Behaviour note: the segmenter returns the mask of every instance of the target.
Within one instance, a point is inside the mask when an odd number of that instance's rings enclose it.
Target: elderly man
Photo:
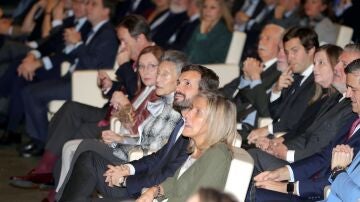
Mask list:
[[[279,46],[284,29],[281,27],[273,24],[269,24],[264,27],[260,35],[260,38],[257,50],[260,61],[254,58],[248,58],[244,61],[242,71],[243,69],[243,75],[235,79],[221,89],[224,95],[235,102],[237,106],[237,120],[242,123],[244,127],[241,133],[245,140],[247,135],[256,124],[256,116],[269,116],[268,103],[268,96],[267,92],[280,75],[280,71],[277,69],[277,65]]]

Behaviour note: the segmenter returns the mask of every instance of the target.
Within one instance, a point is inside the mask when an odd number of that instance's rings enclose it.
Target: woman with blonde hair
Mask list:
[[[184,49],[188,56],[190,60],[194,63],[201,64],[220,63],[224,63],[227,54],[231,39],[232,35],[233,27],[233,20],[227,4],[226,0],[204,0],[201,7],[201,21],[199,26],[195,30],[187,44]]]
[[[220,95],[212,93],[202,93],[195,97],[190,108],[182,113],[185,119],[185,126],[182,135],[186,137],[190,138],[190,142],[189,151],[190,155],[181,167],[176,171],[174,176],[166,179],[162,184],[151,187],[138,198],[136,202],[143,202],[152,201],[155,197],[160,201],[167,199],[172,202],[184,201],[201,187],[208,187],[223,190],[225,185],[232,157],[231,145],[237,133],[236,126],[236,109],[234,104]]]

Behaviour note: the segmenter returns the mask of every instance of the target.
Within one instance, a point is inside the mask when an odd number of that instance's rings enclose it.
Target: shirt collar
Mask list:
[[[265,71],[266,70],[276,62],[277,62],[277,58],[272,58],[274,59],[271,59],[263,63],[264,65],[263,71]]]
[[[92,28],[93,32],[96,33],[102,26],[103,25],[107,22],[108,22],[108,18],[107,20],[104,20],[100,22]]]

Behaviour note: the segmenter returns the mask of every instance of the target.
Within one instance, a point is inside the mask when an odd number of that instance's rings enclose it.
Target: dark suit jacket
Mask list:
[[[173,49],[182,51],[183,50],[190,39],[195,29],[199,24],[200,23],[200,19],[197,19],[193,21],[192,22],[186,21],[182,24],[176,32],[176,39],[173,43],[169,44],[167,44],[167,48],[169,49]]]
[[[246,116],[242,115],[244,111],[250,103],[257,111],[259,116],[269,116],[268,103],[268,96],[266,92],[269,88],[270,89],[274,82],[276,82],[281,73],[277,69],[276,63],[275,63],[266,70],[267,71],[262,72],[261,75],[262,84],[258,85],[252,89],[248,88],[243,89],[238,91],[238,95],[233,98],[233,95],[237,89],[239,85],[240,81],[240,77],[236,78],[232,81],[224,86],[220,91],[224,94],[224,96],[232,100],[236,104],[237,108],[237,118],[240,123]]]
[[[353,115],[351,107],[350,100],[345,99],[340,102],[336,99],[336,95],[333,95],[323,106],[320,110],[314,121],[312,123],[306,130],[305,132],[297,135],[294,139],[285,140],[285,145],[291,150],[296,150],[295,155],[295,161],[302,159],[320,151],[324,147],[334,138],[339,131],[349,120]]]
[[[69,17],[63,20],[63,24],[58,26],[51,29],[50,34],[49,36],[43,39],[37,41],[38,45],[38,46],[37,50],[41,52],[42,56],[48,56],[51,54],[63,51],[65,47],[64,34],[65,29],[70,28],[75,26],[75,17]],[[88,34],[91,30],[92,26],[89,21],[86,21],[81,28],[80,31],[82,39],[86,39]]]
[[[133,0],[126,0],[124,1],[118,1],[118,2],[115,9],[114,22],[117,22],[114,24],[118,24],[126,15],[131,14],[136,14],[141,15],[145,17],[146,16],[150,13],[150,11],[154,9],[154,5],[152,1],[146,0],[142,0],[139,4],[135,10],[132,10],[132,6],[134,2]]]
[[[135,175],[129,176],[126,181],[127,187],[126,186],[129,195],[136,196],[140,194],[142,188],[146,187],[150,187],[160,183],[164,181],[167,177],[173,176],[176,170],[184,163],[188,156],[187,150],[189,139],[181,135],[171,149],[167,147],[169,147],[169,143],[168,143],[155,153],[144,157],[139,160],[131,162],[130,163],[134,166],[136,171]],[[173,133],[170,135],[178,135]]]
[[[176,31],[179,26],[180,25],[186,20],[188,19],[186,12],[184,12],[177,14],[170,12],[170,14],[165,21],[158,26],[153,29],[150,34],[152,39],[157,45],[162,46],[162,47],[167,45],[166,44],[170,38]]]
[[[270,103],[269,108],[271,117],[274,121],[273,126],[273,133],[280,132],[286,132],[291,130],[300,119],[308,106],[309,101],[314,94],[315,86],[313,72],[292,95],[290,91],[291,87],[282,90],[281,97],[274,101]]]
[[[95,34],[89,43],[90,44],[85,44],[85,40],[82,45],[78,46],[77,48],[70,52],[70,56],[79,60],[76,67],[77,70],[86,69],[100,69],[107,68],[111,69],[113,67],[117,52],[119,43],[114,27],[108,22],[103,24],[99,30]]]
[[[358,118],[358,114],[353,114],[349,121],[342,129],[337,135],[333,141],[325,147],[319,152],[309,157],[291,164],[290,165],[294,173],[295,180],[300,182],[299,183],[300,196],[303,197],[314,200],[320,200],[323,196],[323,191],[325,186],[329,184],[328,179],[330,175],[330,169],[332,154],[332,150],[336,145],[343,144],[347,144],[354,148],[354,153],[358,153],[360,146],[360,129],[351,137],[349,141],[346,141],[347,136],[353,122]]]

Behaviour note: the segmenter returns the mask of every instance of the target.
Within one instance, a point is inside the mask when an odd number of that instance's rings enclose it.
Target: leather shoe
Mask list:
[[[44,153],[44,148],[40,147],[36,145],[33,148],[28,151],[20,152],[20,156],[23,157],[27,158],[34,157],[38,157],[43,155]]]
[[[22,134],[18,133],[7,131],[8,132],[4,132],[0,137],[0,145],[6,145],[17,144],[21,143],[21,135]]]
[[[18,150],[20,153],[25,152],[27,152],[34,149],[35,146],[36,148],[36,146],[34,142],[30,140],[30,141],[20,146]]]
[[[49,185],[49,186],[54,184],[54,180],[52,174],[53,173],[33,173],[33,171],[30,172],[30,173],[24,176],[14,176],[10,177],[10,185],[20,188],[39,188],[39,186],[44,184]]]

